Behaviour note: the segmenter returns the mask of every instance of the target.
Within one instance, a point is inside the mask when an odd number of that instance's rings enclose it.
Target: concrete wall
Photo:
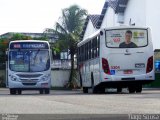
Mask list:
[[[58,70],[52,70],[51,73],[51,80],[52,78],[51,82],[51,86],[54,87],[64,87],[68,81],[69,80],[70,70],[71,69],[60,69]],[[76,75],[75,74],[74,78],[78,86],[80,86],[80,82],[78,78],[79,77],[77,72],[75,73]]]
[[[51,82],[51,86],[54,87],[62,87],[68,82],[69,78],[70,70],[64,70],[66,69],[62,70],[64,69],[60,70],[52,70],[51,73],[51,78],[52,78]]]

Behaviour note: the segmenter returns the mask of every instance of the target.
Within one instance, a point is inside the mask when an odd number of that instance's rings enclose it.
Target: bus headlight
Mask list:
[[[41,81],[46,81],[50,78],[50,74],[46,75],[44,75],[41,79]]]
[[[18,79],[16,76],[12,75],[11,76],[11,80],[13,81],[17,81]]]

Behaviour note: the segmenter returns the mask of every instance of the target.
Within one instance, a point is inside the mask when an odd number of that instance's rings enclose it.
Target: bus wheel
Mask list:
[[[98,89],[99,93],[104,94],[105,92],[105,88],[103,87]]]
[[[130,86],[128,87],[129,93],[135,93],[136,90],[134,86]]]
[[[91,74],[91,83],[92,93],[97,93],[97,89],[94,85],[94,81],[93,72]]]
[[[18,93],[19,95],[22,94],[22,90],[18,89]]]
[[[44,90],[45,94],[49,94],[50,92],[50,88],[49,90],[48,88]]]
[[[142,91],[142,85],[137,85],[136,89],[136,93],[141,93]]]
[[[87,87],[83,87],[83,93],[88,93],[88,88]]]
[[[117,88],[117,93],[121,93],[122,92],[122,88],[120,87]]]
[[[12,88],[10,90],[10,94],[12,95],[16,94],[16,90]]]
[[[40,89],[39,92],[41,94],[43,94],[43,89]]]

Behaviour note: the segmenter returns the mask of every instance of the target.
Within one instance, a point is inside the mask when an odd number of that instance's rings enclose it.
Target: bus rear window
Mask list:
[[[106,30],[106,45],[107,47],[116,48],[132,48],[143,47],[147,46],[148,42],[147,31],[146,29],[117,29],[115,30]]]

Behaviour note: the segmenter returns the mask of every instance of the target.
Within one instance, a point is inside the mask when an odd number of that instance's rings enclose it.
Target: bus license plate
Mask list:
[[[131,70],[124,70],[124,74],[132,74],[134,72]]]

